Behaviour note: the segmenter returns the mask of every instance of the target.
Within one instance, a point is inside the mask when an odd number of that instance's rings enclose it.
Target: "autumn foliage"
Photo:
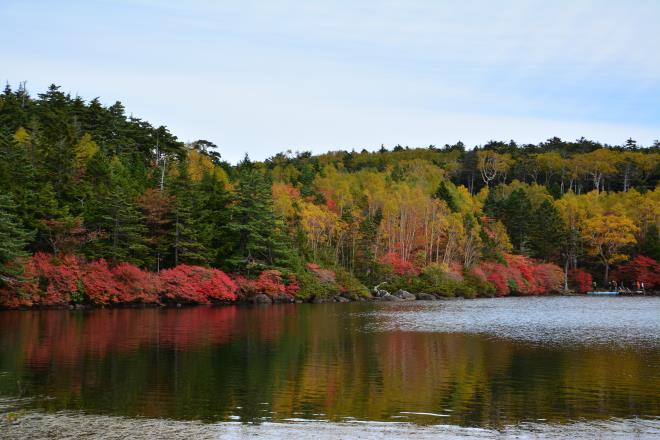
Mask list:
[[[636,282],[644,283],[646,289],[660,286],[660,263],[653,259],[645,256],[639,255],[631,261],[623,265],[612,273],[612,278],[616,280],[625,282],[628,287],[636,287]]]
[[[265,294],[273,298],[276,298],[285,295],[295,296],[299,289],[299,285],[295,276],[290,276],[286,284],[281,272],[277,270],[265,270],[255,279],[247,278],[241,275],[234,275],[233,278],[239,290],[243,295],[250,296],[258,294]]]
[[[160,281],[161,295],[164,299],[171,302],[192,303],[209,303],[212,301],[232,301],[236,299],[236,284],[226,274],[219,270],[197,266],[192,266],[183,264],[170,269],[161,271],[159,277]]]
[[[593,290],[593,279],[591,274],[585,270],[580,268],[569,271],[568,276],[570,285],[579,293],[586,293]]]
[[[381,259],[381,263],[391,268],[393,273],[400,275],[416,275],[418,272],[414,266],[412,262],[404,260],[398,253],[394,252],[387,252]]]
[[[182,303],[205,303],[235,301],[237,285],[223,271],[198,266],[182,265],[162,271],[158,274],[145,271],[129,263],[121,263],[112,267],[103,259],[91,262],[86,262],[80,258],[68,255],[55,255],[44,253],[37,253],[25,261],[22,277],[11,284],[3,286],[0,290],[0,307],[14,308],[24,306],[61,306],[80,303],[100,305],[142,303],[149,304],[173,302]]]
[[[524,256],[505,254],[505,263],[487,262],[481,263],[475,271],[479,275],[483,274],[488,282],[495,286],[496,296],[519,295],[540,295],[560,291],[562,287],[563,277],[563,272],[557,265],[546,263],[538,263]]]

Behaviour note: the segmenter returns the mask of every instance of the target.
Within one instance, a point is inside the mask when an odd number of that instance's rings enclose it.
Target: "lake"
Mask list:
[[[304,304],[254,307],[233,306],[168,309],[105,309],[81,311],[2,311],[0,319],[0,429],[12,438],[63,435],[202,437],[235,437],[256,434],[266,437],[294,436],[323,438],[363,436],[475,437],[534,435],[539,436],[649,438],[660,434],[660,297],[531,297],[398,303]]]

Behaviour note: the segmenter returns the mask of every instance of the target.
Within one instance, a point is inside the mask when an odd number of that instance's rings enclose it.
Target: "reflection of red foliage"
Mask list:
[[[585,293],[592,290],[592,285],[593,281],[592,277],[590,273],[582,269],[576,269],[569,272],[569,279],[576,290],[581,293]]]
[[[612,279],[619,281],[623,281],[627,283],[627,287],[636,287],[637,281],[645,283],[645,288],[651,288],[660,286],[660,263],[649,257],[639,255],[631,261],[612,272]]]
[[[414,268],[413,264],[409,261],[404,260],[400,255],[395,252],[389,252],[381,258],[381,263],[390,266],[393,272],[398,275],[406,275],[410,276],[418,274],[418,271]]]
[[[161,287],[164,298],[174,301],[189,303],[208,303],[212,300],[221,301],[232,301],[236,299],[236,284],[224,273],[216,269],[207,268],[182,264],[174,268],[161,271],[160,275]]]
[[[55,361],[65,361],[61,366],[75,365],[75,361],[89,355],[103,357],[112,352],[133,352],[148,344],[158,344],[163,347],[185,350],[210,344],[226,343],[235,329],[255,325],[246,319],[238,323],[236,306],[221,307],[201,307],[178,309],[122,309],[98,310],[83,316],[55,310],[43,311],[38,314],[8,313],[0,323],[0,339],[5,339],[4,344],[11,338],[21,336],[21,350],[29,362],[50,365]],[[269,323],[271,334],[276,336],[281,322]]]

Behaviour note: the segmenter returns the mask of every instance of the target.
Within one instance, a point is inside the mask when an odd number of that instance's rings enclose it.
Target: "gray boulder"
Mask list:
[[[294,297],[290,295],[283,293],[280,294],[273,298],[273,302],[276,303],[293,303],[294,301]]]
[[[426,293],[418,293],[416,296],[417,300],[434,301],[438,299],[434,296],[434,295]]]
[[[248,301],[253,304],[271,304],[272,302],[271,298],[267,295],[263,294],[258,294],[248,298]]]
[[[381,297],[380,298],[381,301],[392,302],[397,302],[404,301],[404,300],[394,295],[392,295],[388,293],[388,294]]]
[[[415,295],[409,292],[399,289],[394,295],[402,299],[408,301],[417,299]]]
[[[343,303],[350,302],[350,300],[349,299],[339,295],[337,295],[334,297],[334,301],[339,303]]]
[[[357,301],[359,300],[359,296],[357,294],[345,292],[341,294],[340,295],[340,296],[351,301]]]

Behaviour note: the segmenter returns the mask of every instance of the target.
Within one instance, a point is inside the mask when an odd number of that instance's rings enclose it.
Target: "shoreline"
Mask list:
[[[230,301],[209,303],[123,303],[101,304],[68,304],[23,306],[15,308],[0,307],[0,311],[80,310],[123,309],[171,309],[205,307],[212,308],[230,306],[264,306],[312,304],[335,304],[359,302],[374,303],[384,303],[388,302],[401,303],[409,303],[420,302],[424,303],[449,301],[495,299],[506,298],[551,297],[600,297],[596,295],[590,295],[572,292],[566,293],[549,292],[544,294],[536,295],[481,296],[474,297],[444,296],[437,294],[410,294],[416,297],[404,299],[393,293],[383,297],[371,296],[371,297],[352,295],[338,295],[328,298],[313,297],[304,299],[296,298],[284,300],[277,298],[270,298],[270,301],[260,300],[255,300],[255,297],[268,295],[262,294]],[[618,295],[610,295],[616,297],[639,297],[639,298],[660,296],[660,291],[651,291],[644,295],[623,293]],[[387,298],[395,297],[399,299],[387,299]],[[434,299],[427,297],[432,295]]]
[[[660,421],[657,417],[643,418],[614,418],[599,420],[580,420],[563,423],[544,423],[540,421],[523,421],[517,424],[498,427],[472,427],[448,424],[419,424],[397,421],[376,421],[349,419],[337,422],[323,420],[293,419],[278,421],[265,420],[261,423],[247,423],[239,421],[230,421],[207,423],[197,420],[184,420],[117,416],[113,415],[87,414],[75,411],[48,412],[40,410],[29,410],[16,413],[0,411],[0,427],[8,439],[65,437],[108,438],[221,438],[231,439],[255,436],[262,438],[308,438],[327,439],[356,437],[363,438],[383,438],[388,437],[430,439],[474,438],[483,439],[513,439],[531,436],[535,438],[555,439],[574,438],[651,439],[660,434]]]

